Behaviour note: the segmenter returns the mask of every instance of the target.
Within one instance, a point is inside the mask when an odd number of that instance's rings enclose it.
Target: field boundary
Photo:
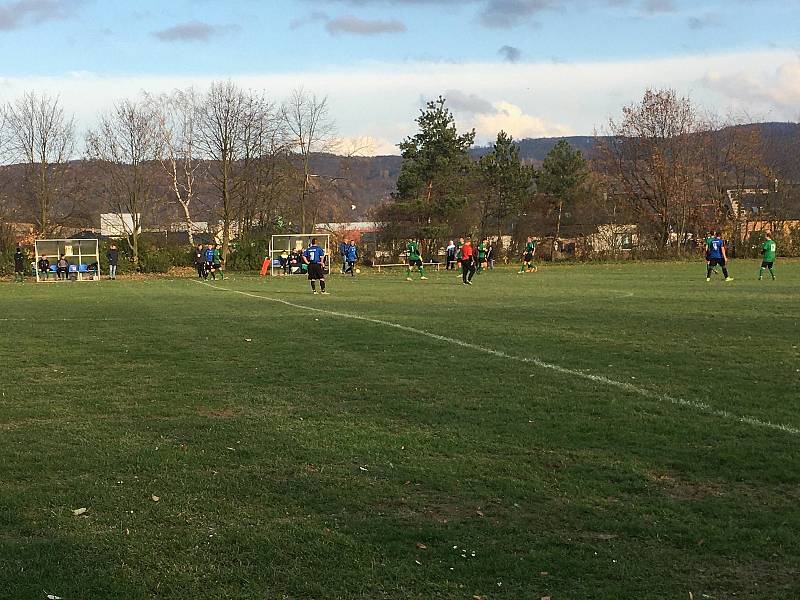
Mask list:
[[[786,424],[774,423],[750,416],[741,416],[722,409],[715,408],[701,401],[679,398],[649,390],[645,388],[599,375],[565,367],[533,357],[516,356],[502,351],[401,324],[366,316],[299,304],[285,300],[218,286],[205,282],[194,281],[217,291],[232,293],[256,299],[263,300],[311,312],[370,323],[392,328],[491,355],[496,357],[532,365],[544,369],[598,383],[636,394],[642,397],[662,403],[690,409],[723,419],[747,425],[779,431],[800,437],[800,428]]]

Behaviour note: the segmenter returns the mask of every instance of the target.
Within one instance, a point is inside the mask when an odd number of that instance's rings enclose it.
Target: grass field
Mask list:
[[[529,276],[501,270],[477,276],[470,289],[445,272],[409,284],[400,273],[329,279],[330,296],[311,296],[305,279],[267,280],[236,275],[214,288],[186,279],[47,285],[0,285],[0,350],[4,371],[0,391],[0,598],[27,599],[53,594],[68,600],[110,598],[464,598],[577,599],[800,598],[800,263],[778,262],[778,282],[754,280],[757,263],[740,261],[732,266],[734,283],[704,282],[703,264],[623,264],[547,267]]]

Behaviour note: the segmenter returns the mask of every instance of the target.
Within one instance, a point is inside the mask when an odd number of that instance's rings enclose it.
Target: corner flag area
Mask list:
[[[482,272],[465,287],[452,271],[430,272],[428,281],[407,281],[400,271],[327,277],[329,296],[313,296],[304,277],[262,278],[232,274],[216,284],[168,278],[54,286],[0,285],[0,349],[5,370],[0,389],[0,596],[12,598],[426,598],[787,598],[800,597],[800,384],[800,261],[781,260],[777,281],[758,281],[758,264],[740,260],[730,265],[735,281],[706,280],[704,263],[641,263],[546,266],[535,273],[518,274],[511,267]]]

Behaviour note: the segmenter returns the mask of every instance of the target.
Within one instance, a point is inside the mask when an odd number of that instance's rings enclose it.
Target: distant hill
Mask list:
[[[336,180],[335,186],[341,196],[343,204],[356,206],[355,210],[347,215],[353,219],[366,218],[371,207],[389,199],[395,188],[402,163],[400,156],[349,157],[326,153],[312,156],[311,169],[313,173]],[[759,129],[763,136],[767,161],[777,177],[800,182],[800,123],[761,123],[738,126]],[[80,214],[73,214],[73,221],[96,227],[99,222],[99,212],[103,211],[108,192],[103,185],[99,166],[88,161],[76,161],[70,164],[70,175],[73,180],[83,182],[86,187],[84,193],[87,200],[81,203]],[[564,139],[588,158],[592,157],[599,139],[591,136],[573,136],[553,138],[532,138],[519,140],[520,156],[528,164],[539,165],[558,141]],[[22,217],[31,210],[19,205],[24,169],[18,165],[0,167],[0,203],[7,197],[12,205],[6,207],[6,214]],[[211,218],[216,195],[209,182],[200,179],[197,190],[198,200],[194,211],[196,220],[204,220]],[[161,213],[153,216],[154,220],[169,222],[181,218],[176,206],[162,206]],[[472,148],[471,153],[476,159],[492,150],[489,146]]]

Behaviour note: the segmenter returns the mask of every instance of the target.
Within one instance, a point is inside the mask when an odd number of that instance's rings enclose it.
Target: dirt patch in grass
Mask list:
[[[690,482],[673,473],[647,472],[646,474],[649,481],[661,489],[669,497],[682,500],[699,500],[711,497],[719,497],[725,494],[723,486],[717,483],[711,482]]]
[[[199,416],[211,418],[224,419],[229,419],[234,417],[235,415],[234,411],[230,408],[214,409],[208,407],[202,406],[197,408],[197,413]]]

